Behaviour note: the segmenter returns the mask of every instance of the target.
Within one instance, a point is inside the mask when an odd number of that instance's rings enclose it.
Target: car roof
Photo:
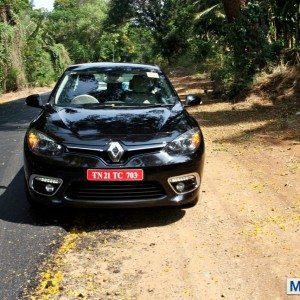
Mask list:
[[[68,69],[68,70],[81,71],[88,71],[100,69],[133,69],[150,71],[154,71],[161,72],[160,68],[157,66],[145,64],[124,63],[103,62],[95,62],[93,63],[88,63],[71,65]]]

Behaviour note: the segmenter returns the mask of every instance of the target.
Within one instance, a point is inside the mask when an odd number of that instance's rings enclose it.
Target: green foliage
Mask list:
[[[0,0],[0,6],[4,7],[5,6],[10,6],[13,12],[16,14],[20,13],[21,11],[28,10],[30,7],[29,1],[27,0]]]
[[[153,58],[162,57],[170,62],[175,60],[178,55],[182,54],[186,50],[188,45],[187,40],[190,35],[192,24],[193,6],[190,1],[178,0],[168,0],[164,1],[156,0],[151,1],[139,0],[129,0],[125,1],[125,7],[123,7],[123,2],[112,0],[110,2],[106,24],[118,26],[122,26],[127,22],[132,25],[136,25],[143,28],[145,33],[153,42],[152,47]],[[124,16],[120,16],[120,12],[124,12]]]
[[[47,47],[47,51],[51,56],[51,58],[56,77],[60,76],[65,69],[67,65],[69,65],[71,62],[68,51],[66,49],[63,44],[52,44]]]
[[[49,35],[53,35],[56,42],[63,44],[69,52],[73,61],[77,63],[99,60],[99,54],[102,48],[100,43],[101,37],[104,31],[103,27],[103,23],[106,16],[107,5],[105,0],[93,0],[83,1],[79,0],[75,1],[61,0],[56,0],[54,4],[54,11],[49,16],[48,28],[47,29]]]
[[[248,2],[247,6],[244,6],[237,21],[228,25],[227,32],[227,37],[230,46],[234,54],[234,63],[237,71],[240,71],[240,75],[244,76],[248,76],[261,69],[266,63],[266,54],[268,42],[267,39],[267,29],[262,22],[264,14],[263,8],[257,0],[253,0]]]
[[[218,0],[150,0],[55,0],[53,11],[33,10],[28,0],[0,0],[0,92],[17,89],[27,84],[34,85],[45,85],[55,80],[71,62],[78,63],[93,61],[124,61],[188,67],[199,66],[206,71],[210,71],[222,94],[232,97],[251,84],[253,76],[263,68],[278,61],[283,48],[299,46],[299,25],[300,3],[296,0],[277,0],[265,1],[254,0],[235,2],[226,1],[228,6],[238,3],[239,14],[229,23],[222,2]]]
[[[29,84],[34,85],[46,85],[54,81],[55,77],[55,73],[50,54],[44,49],[39,39],[30,39],[27,44],[25,49],[26,65],[26,69],[27,77]]]
[[[105,26],[109,26],[113,25],[118,27],[124,25],[132,16],[134,12],[133,13],[132,6],[132,0],[124,0],[121,2],[118,0],[111,0],[109,3],[106,21],[105,22]]]
[[[191,57],[192,57],[196,60],[203,60],[207,58],[208,56],[212,54],[214,45],[213,41],[210,41],[203,39],[196,38],[189,41],[189,47],[188,51]]]
[[[247,1],[247,5],[242,6],[239,17],[234,23],[228,23],[224,26],[225,30],[225,35],[229,51],[224,51],[224,58],[221,65],[213,69],[212,74],[213,78],[219,85],[224,94],[230,98],[234,97],[251,84],[255,73],[259,72],[267,65],[279,61],[280,53],[283,48],[283,43],[280,41],[271,41],[268,35],[269,31],[267,24],[267,15],[268,5],[262,5],[261,1],[255,0]]]
[[[255,49],[254,53],[248,52],[237,52],[237,54],[233,51],[225,51],[222,55],[218,55],[218,59],[215,59],[215,64],[211,68],[212,79],[217,83],[217,92],[221,92],[226,97],[231,99],[238,95],[243,90],[247,88],[252,84],[254,75],[258,73],[268,65],[272,65],[275,63],[279,63],[281,50],[283,46],[280,42],[274,42],[269,44],[265,42],[263,49],[259,50]],[[244,56],[241,54],[244,53]]]
[[[18,78],[20,75],[20,71],[17,69],[13,67],[9,69],[7,74],[6,77],[6,89],[9,91],[16,91],[18,88]]]
[[[27,85],[45,85],[53,82],[70,62],[68,54],[64,46],[60,44],[56,44],[52,37],[48,35],[45,30],[45,23],[48,15],[41,11],[33,11],[28,2],[21,0],[9,1],[8,5],[6,1],[2,1],[0,5],[0,93],[7,91],[16,90]]]
[[[13,32],[12,28],[8,25],[3,23],[0,23],[0,93],[4,90],[6,90],[7,82],[7,75],[9,71],[9,67],[11,63],[9,57],[11,51],[12,45]]]
[[[281,40],[285,47],[300,47],[300,4],[299,0],[284,0],[286,1],[278,0],[272,0],[269,5],[265,4],[268,8],[269,12],[269,19],[271,32],[271,38],[274,40]]]

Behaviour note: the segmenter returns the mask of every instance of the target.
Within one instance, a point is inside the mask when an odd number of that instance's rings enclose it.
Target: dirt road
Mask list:
[[[206,161],[200,201],[196,207],[188,210],[164,208],[156,209],[102,211],[97,213],[81,212],[76,215],[76,226],[70,230],[55,256],[41,268],[41,281],[36,290],[28,292],[38,299],[74,299],[78,298],[91,299],[215,299],[223,298],[234,299],[286,299],[286,277],[300,277],[300,239],[299,140],[290,132],[285,133],[273,124],[277,112],[267,103],[262,103],[258,111],[256,103],[238,104],[234,105],[205,98],[206,104],[190,110],[202,126],[206,140]],[[202,92],[210,83],[195,77],[174,77],[173,82],[181,95],[191,92]]]

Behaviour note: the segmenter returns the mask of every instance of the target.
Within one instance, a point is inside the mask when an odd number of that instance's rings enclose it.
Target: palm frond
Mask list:
[[[196,20],[198,20],[205,16],[215,9],[221,6],[219,5],[221,4],[217,4],[213,6],[208,8],[203,11],[200,12],[196,14],[195,19]]]

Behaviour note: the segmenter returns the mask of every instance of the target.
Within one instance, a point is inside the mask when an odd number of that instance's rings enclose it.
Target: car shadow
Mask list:
[[[126,230],[141,228],[164,226],[178,221],[185,215],[185,211],[180,208],[150,208],[128,209],[89,209],[63,208],[55,209],[35,210],[30,207],[26,200],[26,198],[23,175],[25,174],[22,167],[7,187],[0,187],[0,219],[9,222],[27,224],[35,226],[57,226],[61,227],[67,231],[77,228],[84,231],[92,231],[102,229],[120,228]]]

